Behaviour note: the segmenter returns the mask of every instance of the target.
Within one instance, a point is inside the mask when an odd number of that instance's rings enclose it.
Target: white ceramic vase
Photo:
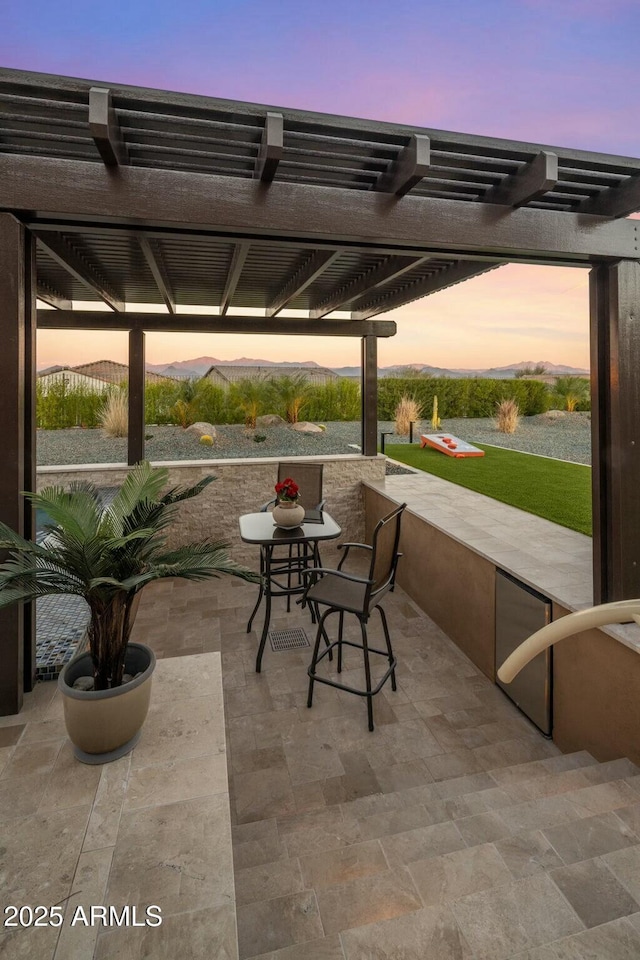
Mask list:
[[[278,527],[287,528],[293,528],[301,525],[304,519],[305,511],[303,506],[298,503],[289,501],[278,501],[274,507],[273,512],[274,521]]]

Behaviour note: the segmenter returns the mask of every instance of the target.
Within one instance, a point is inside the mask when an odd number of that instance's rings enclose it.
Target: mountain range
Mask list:
[[[226,366],[233,365],[256,366],[277,366],[316,367],[320,365],[313,361],[274,361],[242,357],[232,360],[222,360],[207,356],[204,356],[183,361],[175,361],[165,364],[146,364],[147,371],[179,378],[189,378],[203,376],[211,366]]]
[[[522,361],[505,366],[473,369],[467,368],[441,368],[426,364],[417,363],[379,367],[378,371],[379,377],[400,376],[409,372],[416,372],[438,377],[459,378],[470,378],[474,377],[504,379],[513,378],[518,370],[543,366],[550,375],[588,375],[588,370],[565,365],[560,365],[545,361]],[[319,367],[315,361],[274,361],[244,357],[233,360],[220,360],[213,357],[204,356],[188,360],[171,362],[164,364],[147,364],[147,370],[153,372],[179,378],[201,377],[212,366],[244,365],[249,366],[266,366]],[[352,377],[360,375],[360,366],[329,367],[340,375]]]
[[[456,378],[483,378],[506,379],[513,378],[518,370],[526,368],[544,367],[547,373],[553,375],[588,375],[589,371],[583,368],[554,364],[547,361],[523,361],[505,366],[473,369],[467,368],[444,368],[418,363],[378,367],[378,377],[400,376],[418,373],[439,377]],[[231,366],[236,365],[270,367],[298,367],[317,368],[321,365],[312,360],[300,361],[275,361],[243,357],[232,360],[221,360],[208,355],[188,360],[171,362],[162,364],[146,364],[147,371],[180,379],[198,378],[204,375],[211,366]],[[355,377],[360,375],[360,366],[329,367],[340,376]],[[65,368],[57,365],[38,370],[41,374]]]

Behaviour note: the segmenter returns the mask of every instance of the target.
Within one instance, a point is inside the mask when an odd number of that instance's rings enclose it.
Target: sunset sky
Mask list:
[[[322,4],[288,0],[170,0],[114,0],[109,4],[88,3],[84,0],[4,0],[0,63],[4,66],[237,99],[640,157],[639,62],[640,0],[394,0],[323,0]],[[528,360],[588,366],[587,271],[512,265],[385,315],[398,321],[399,336],[380,345],[380,364],[423,362],[439,366],[483,367]],[[278,337],[157,337],[148,336],[147,360],[158,363],[206,354],[225,359],[248,356],[290,360],[311,359],[334,365],[358,363],[357,343]],[[125,336],[65,338],[58,332],[40,334],[38,366],[103,358],[126,359]]]

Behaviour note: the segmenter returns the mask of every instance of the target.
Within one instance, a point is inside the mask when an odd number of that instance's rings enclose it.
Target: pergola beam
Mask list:
[[[272,300],[266,310],[267,317],[273,317],[315,281],[341,254],[341,250],[333,251],[326,251],[322,250],[311,254],[301,265],[284,285],[277,295]]]
[[[99,276],[93,266],[83,259],[64,238],[48,233],[44,236],[37,232],[36,236],[38,243],[45,252],[69,273],[91,290],[113,310],[117,312],[123,311],[125,306],[124,302],[115,291],[111,290]]]
[[[373,294],[376,290],[414,269],[428,260],[429,256],[417,257],[407,257],[400,256],[389,258],[363,275],[340,287],[310,310],[310,318],[319,319],[336,310],[340,309],[369,294]]]
[[[220,305],[220,315],[225,317],[231,301],[235,293],[250,247],[249,242],[239,242],[234,248],[225,283],[225,287],[223,293]]]
[[[581,213],[617,218],[625,217],[640,210],[640,175],[630,177],[617,187],[611,187],[601,193],[596,197],[583,201],[579,209]]]
[[[368,336],[382,338],[394,337],[397,331],[396,322],[388,320],[378,321],[326,320],[317,321],[301,318],[269,318],[262,316],[253,317],[228,315],[224,317],[188,314],[170,315],[130,312],[115,315],[97,311],[65,310],[53,311],[41,309],[37,313],[38,329],[117,330],[130,330],[139,329],[150,332],[219,333],[354,337]]]
[[[435,274],[423,278],[386,297],[380,298],[362,306],[359,310],[352,312],[352,321],[365,321],[372,317],[403,305],[494,269],[502,264],[489,264],[470,261],[464,261],[447,267]]]
[[[283,141],[284,123],[283,115],[275,112],[267,112],[264,128],[254,170],[254,178],[259,180],[264,184],[270,184],[274,179],[277,168],[283,155],[284,149]]]
[[[428,136],[413,134],[409,141],[401,150],[397,158],[391,165],[388,171],[380,176],[376,188],[379,192],[392,193],[399,197],[406,195],[412,188],[422,180],[427,173],[431,164],[430,155],[430,140]]]
[[[361,246],[419,248],[425,251],[479,253],[509,258],[589,263],[599,259],[617,260],[637,256],[635,221],[520,207],[505,217],[504,205],[411,196],[404,203],[390,205],[387,196],[374,191],[367,192],[275,181],[266,194],[259,182],[247,179],[180,171],[177,191],[175,171],[128,166],[120,169],[117,178],[106,178],[98,165],[81,161],[48,159],[0,154],[0,209],[13,209],[30,217],[65,218],[78,222],[144,223],[149,229],[159,226],[259,237],[293,237]]]
[[[89,225],[81,223],[36,221],[25,219],[25,227],[44,233],[48,232],[83,235],[89,233],[93,236],[108,237],[129,237],[138,230],[133,226],[119,226],[93,222]],[[423,246],[416,243],[393,247],[387,244],[375,245],[374,251],[377,255],[389,257],[410,256],[416,259],[426,256],[435,261],[441,259],[451,262],[452,252],[443,252],[436,249],[425,250]],[[309,252],[321,248],[327,250],[346,250],[345,243],[325,238],[318,240],[300,237],[292,238],[279,236],[270,240],[280,249]],[[202,232],[183,229],[162,228],[144,229],[144,235],[150,240],[185,240],[203,238]],[[549,257],[512,253],[508,259],[513,262],[576,266],[581,262],[569,258]],[[265,241],[246,230],[232,238],[221,232],[219,226],[207,232],[205,239],[213,237],[228,244],[231,240],[263,243]],[[454,259],[481,260],[488,262],[502,261],[503,257],[478,250],[471,252],[456,250]],[[351,240],[348,244],[348,251],[365,254],[372,252],[372,245]]]
[[[175,296],[174,296],[164,263],[158,250],[154,248],[149,240],[142,234],[138,234],[137,238],[142,251],[154,279],[159,292],[170,313],[175,314],[176,310]]]
[[[128,153],[122,135],[115,111],[111,102],[111,92],[109,88],[91,87],[89,93],[89,126],[91,134],[105,166],[113,168],[128,163]]]
[[[550,151],[542,151],[530,161],[513,174],[487,192],[484,198],[486,202],[507,205],[514,208],[522,206],[542,196],[554,187],[558,181],[558,156]]]

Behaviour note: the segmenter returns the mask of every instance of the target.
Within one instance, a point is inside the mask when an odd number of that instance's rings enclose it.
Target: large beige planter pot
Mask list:
[[[140,676],[121,687],[102,691],[83,691],[72,688],[74,681],[83,676],[92,676],[92,661],[89,653],[83,654],[68,663],[59,676],[58,685],[63,697],[64,713],[68,736],[73,744],[75,756],[84,763],[99,764],[115,760],[132,750],[140,738],[142,726],[147,715],[150,699],[152,676],[156,662],[154,652],[143,644],[129,643],[125,660],[125,672],[133,675],[142,671]]]

